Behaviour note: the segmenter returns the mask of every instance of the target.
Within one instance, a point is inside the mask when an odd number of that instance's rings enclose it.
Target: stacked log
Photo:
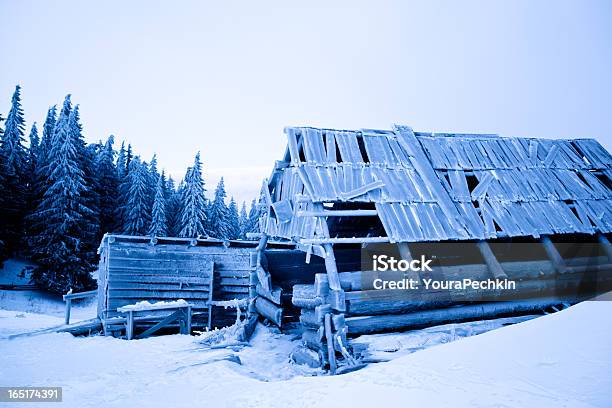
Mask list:
[[[251,277],[254,289],[250,296],[254,300],[252,310],[280,328],[282,327],[283,310],[282,305],[282,289],[272,284],[270,273],[268,271],[268,265],[267,258],[264,251],[267,241],[267,235],[261,238],[256,251],[252,253],[251,264],[256,270]]]
[[[322,359],[326,356],[325,315],[332,314],[333,330],[352,335],[398,330],[406,330],[451,322],[493,318],[506,315],[537,313],[554,306],[571,304],[607,291],[612,290],[612,265],[607,257],[566,259],[566,264],[561,271],[549,260],[522,262],[502,262],[500,266],[509,279],[516,282],[517,291],[464,289],[424,290],[376,290],[370,285],[377,273],[372,271],[339,273],[342,297],[328,289],[327,274],[315,274],[315,283],[294,285],[292,304],[301,308],[300,321],[304,327],[303,341],[306,346],[318,352]],[[442,267],[434,267],[432,273],[421,275],[421,279],[450,280],[470,279],[480,281],[494,278],[489,266],[485,263]],[[341,309],[337,302],[343,302],[345,311],[340,315],[336,310]]]
[[[292,301],[294,306],[301,308],[299,320],[303,327],[302,339],[305,346],[316,352],[321,366],[329,365],[333,372],[335,367],[336,354],[345,354],[347,331],[344,312],[339,314],[338,310],[344,310],[345,302],[343,291],[330,291],[327,274],[315,274],[315,285],[302,284],[294,285]]]

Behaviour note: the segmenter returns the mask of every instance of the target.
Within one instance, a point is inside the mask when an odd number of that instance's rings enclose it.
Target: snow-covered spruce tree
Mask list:
[[[40,141],[36,163],[34,170],[34,179],[33,179],[31,203],[32,212],[26,216],[26,236],[31,237],[36,236],[41,232],[40,228],[44,227],[44,220],[37,220],[36,210],[42,201],[45,192],[50,187],[49,168],[49,158],[53,143],[54,133],[57,120],[57,109],[55,105],[48,109],[46,118],[42,128],[42,137]],[[30,256],[34,257],[31,239],[26,241],[26,249]]]
[[[232,240],[241,239],[241,232],[240,221],[237,206],[235,201],[232,196],[227,211],[227,225],[228,233],[227,238]]]
[[[157,186],[159,179],[160,175],[157,168],[157,158],[156,154],[154,154],[148,166],[148,189],[149,193],[148,206],[152,209],[155,198]]]
[[[40,144],[38,159],[39,165],[38,169],[40,174],[37,174],[37,178],[41,179],[42,178],[46,179],[46,174],[43,174],[43,170],[48,163],[48,158],[52,145],[52,141],[57,118],[57,109],[55,105],[48,109],[47,115],[42,130],[42,136]]]
[[[110,135],[97,157],[96,164],[96,171],[99,202],[100,222],[99,220],[101,234],[116,232],[119,230],[120,226],[116,209],[118,205],[119,181],[118,173],[114,163],[115,161],[115,151],[113,150],[114,136]]]
[[[40,154],[40,140],[36,123],[34,122],[31,128],[29,136],[29,144],[27,166],[27,170],[25,174],[25,182],[27,183],[26,206],[25,212],[24,235],[27,236],[31,233],[30,223],[28,221],[30,216],[35,210],[39,203],[37,174]]]
[[[90,273],[93,268],[94,257],[88,256],[89,251],[86,247],[86,240],[90,226],[88,224],[93,211],[87,207],[84,196],[88,189],[79,157],[80,149],[78,137],[74,132],[74,123],[76,119],[71,109],[70,94],[65,99],[63,107],[55,127],[51,149],[49,153],[49,186],[33,217],[41,224],[38,235],[31,237],[33,258],[40,265],[32,274],[33,280],[38,284],[54,292],[65,293],[70,287],[76,291],[90,288],[94,286]]]
[[[38,133],[38,129],[35,121],[32,125],[29,136],[28,163],[28,167],[27,171],[28,175],[28,182],[30,185],[35,178],[35,174],[40,154],[40,138]]]
[[[131,144],[128,144],[128,146],[126,152],[126,168],[129,172],[129,167],[131,162],[133,158],[133,156]]]
[[[123,233],[129,235],[147,235],[150,224],[150,218],[151,208],[148,207],[149,195],[148,176],[149,178],[148,168],[145,164],[141,162],[140,158],[138,156],[131,158],[127,179],[129,184],[129,188],[127,196],[126,206],[123,211],[125,217]]]
[[[246,207],[246,203],[243,201],[239,217],[240,231],[240,238],[242,239],[246,239],[246,233],[248,232],[246,228],[248,227],[248,215]]]
[[[256,233],[260,232],[259,225],[259,219],[261,214],[261,210],[257,201],[253,199],[250,206],[249,215],[248,226],[246,229],[245,233]]]
[[[127,173],[126,160],[126,153],[124,145],[126,143],[122,142],[121,147],[119,151],[117,156],[116,165],[117,175],[119,182],[122,182]]]
[[[5,186],[4,164],[4,160],[1,150],[0,153],[0,208],[3,208],[4,206],[3,202],[6,196],[4,184]],[[0,235],[0,268],[3,264],[3,262],[8,256],[5,244],[2,237]],[[0,114],[0,144],[4,133],[2,126],[2,122],[4,122],[4,118]],[[2,224],[0,221],[0,225]]]
[[[205,191],[200,159],[200,153],[198,152],[195,157],[194,166],[188,169],[181,192],[181,210],[180,223],[181,227],[179,232],[179,236],[184,237],[193,237],[206,236],[206,232],[204,226],[206,221],[205,202]]]
[[[100,216],[99,203],[99,188],[96,172],[96,161],[98,154],[102,147],[101,143],[95,143],[86,145],[82,131],[82,127],[80,120],[79,105],[76,105],[72,111],[69,118],[70,134],[77,148],[79,165],[83,172],[85,184],[87,187],[82,194],[82,203],[92,211],[85,214],[86,223],[83,229],[82,242],[83,242],[81,256],[88,261],[95,262],[97,259],[97,249],[101,240],[99,220]]]
[[[181,197],[182,193],[175,188],[174,180],[170,177],[167,182],[166,192],[166,213],[168,232],[168,236],[178,237],[181,228],[180,224],[182,200]],[[181,184],[181,191],[182,189],[182,182]]]
[[[215,190],[214,198],[210,207],[209,214],[211,235],[216,238],[223,239],[229,239],[228,209],[225,203],[226,194],[223,176],[219,182]]]
[[[158,178],[158,182],[155,191],[155,195],[152,210],[151,225],[149,231],[149,235],[154,236],[168,236],[166,213],[166,204],[165,206],[166,199],[164,193],[165,187],[165,183],[161,175]]]
[[[11,107],[6,119],[4,133],[0,142],[0,163],[2,167],[3,183],[2,199],[0,203],[0,239],[4,244],[4,250],[11,253],[18,249],[20,240],[23,236],[23,224],[27,199],[27,166],[28,154],[24,145],[24,124],[23,111],[21,105],[21,87],[17,85],[13,94],[11,102]]]

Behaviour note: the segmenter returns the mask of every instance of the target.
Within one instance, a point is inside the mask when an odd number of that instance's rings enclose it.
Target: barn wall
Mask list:
[[[226,247],[219,243],[212,246],[177,244],[152,245],[147,243],[117,241],[111,242],[106,241],[100,251],[101,259],[99,269],[99,300],[98,315],[102,318],[118,316],[117,308],[141,301],[157,302],[183,299],[194,305],[194,326],[205,326],[208,322],[208,302],[211,289],[213,293],[212,300],[217,301],[249,298],[250,276],[253,270],[250,265],[250,254],[253,248],[233,247]],[[213,327],[231,324],[235,319],[235,309],[226,309],[217,306],[213,310]]]

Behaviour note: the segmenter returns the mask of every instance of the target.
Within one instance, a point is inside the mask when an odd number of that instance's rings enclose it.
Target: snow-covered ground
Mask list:
[[[456,325],[454,333],[459,340],[403,355],[389,362],[370,365],[362,370],[341,376],[329,377],[292,365],[287,356],[296,342],[289,337],[259,325],[250,346],[211,350],[202,346],[197,336],[173,335],[130,341],[100,336],[75,338],[68,334],[51,334],[0,340],[0,386],[33,385],[64,386],[64,406],[77,407],[187,407],[200,406],[223,407],[352,407],[399,406],[456,407],[473,406],[521,407],[612,407],[612,326],[610,322],[612,302],[584,302],[561,312],[469,337],[460,338],[467,326]],[[404,351],[429,339],[442,344],[439,333],[450,333],[447,327],[424,331],[359,339],[372,345],[375,352],[391,355],[394,347]],[[58,317],[11,311],[0,311],[0,336],[61,323]],[[475,325],[475,332],[483,331],[482,327]]]
[[[49,315],[58,317],[64,316],[65,310],[65,305],[60,296],[37,290],[0,290],[0,309]],[[26,285],[30,283],[30,273],[33,265],[25,260],[13,259],[6,260],[3,266],[0,270],[0,285]],[[88,298],[90,299],[76,300],[72,301],[71,317],[71,321],[83,320],[92,318],[96,316],[96,299]],[[64,323],[62,318],[59,324]],[[0,332],[3,326],[0,323]]]

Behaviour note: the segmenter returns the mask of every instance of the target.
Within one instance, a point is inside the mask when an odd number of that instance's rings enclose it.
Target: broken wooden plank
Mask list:
[[[460,221],[460,217],[458,212],[448,194],[443,188],[438,179],[429,161],[423,151],[419,142],[410,127],[394,125],[394,129],[398,136],[398,141],[410,156],[410,160],[413,166],[419,174],[424,182],[437,199],[439,204],[455,230],[459,231],[463,229],[463,225]]]
[[[385,183],[380,180],[377,180],[370,183],[361,186],[348,192],[344,192],[340,193],[340,198],[345,201],[364,195],[373,190],[384,187]]]

